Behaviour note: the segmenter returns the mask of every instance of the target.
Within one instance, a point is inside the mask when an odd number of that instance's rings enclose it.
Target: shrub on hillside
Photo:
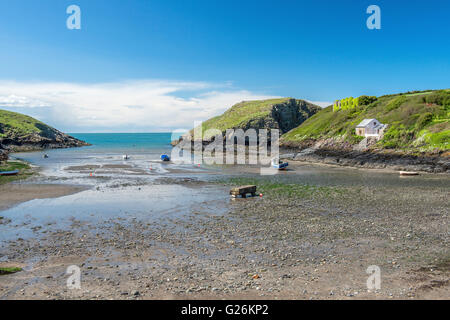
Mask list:
[[[433,119],[433,114],[429,112],[426,112],[419,117],[416,123],[416,129],[419,130],[420,130],[429,124]]]
[[[369,96],[363,95],[358,98],[359,100],[359,105],[364,106],[368,105],[376,101],[377,99],[377,97],[373,96]]]
[[[450,106],[450,92],[442,90],[435,93],[423,97],[423,101],[424,103],[433,104],[444,106]]]
[[[400,107],[405,101],[406,103],[407,98],[404,96],[400,96],[390,101],[386,107],[387,112],[388,111],[391,111],[396,109]]]

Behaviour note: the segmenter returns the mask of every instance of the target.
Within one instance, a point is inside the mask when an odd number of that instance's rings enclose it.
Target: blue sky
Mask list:
[[[346,96],[377,95],[411,90],[449,88],[450,60],[450,2],[445,0],[413,1],[352,0],[330,1],[200,0],[107,0],[14,0],[0,0],[0,107],[32,114],[68,131],[141,131],[166,130],[187,126],[195,119],[203,119],[221,112],[240,99],[288,96],[316,101],[329,102]],[[67,30],[66,25],[66,7],[76,3],[81,9],[82,30]],[[382,30],[369,30],[366,26],[366,7],[376,3],[381,9]],[[172,116],[168,119],[164,113],[169,110]]]

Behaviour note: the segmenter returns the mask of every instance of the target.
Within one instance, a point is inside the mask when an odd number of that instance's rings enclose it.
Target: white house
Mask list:
[[[374,119],[364,119],[356,128],[356,135],[368,137],[380,137],[386,127],[386,125],[379,122],[378,120]]]

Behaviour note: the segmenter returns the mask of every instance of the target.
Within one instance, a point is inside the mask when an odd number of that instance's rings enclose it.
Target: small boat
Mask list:
[[[406,171],[401,171],[398,173],[402,176],[415,176],[420,174],[418,172]]]
[[[166,162],[170,161],[170,157],[167,155],[164,154],[160,156],[161,160],[162,161]]]
[[[271,160],[271,164],[273,168],[280,170],[285,170],[288,166],[289,165],[288,162],[285,162],[279,159],[279,158],[275,158]]]
[[[123,156],[123,160],[128,160],[131,158],[126,154],[124,155]]]
[[[12,171],[0,171],[0,176],[8,176],[17,175],[19,172],[19,170],[14,170]]]
[[[43,157],[45,159],[49,158],[48,154],[44,154]]]

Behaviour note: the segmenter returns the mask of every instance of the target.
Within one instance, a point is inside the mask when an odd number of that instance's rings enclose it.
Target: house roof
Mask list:
[[[366,127],[370,122],[374,121],[374,120],[378,122],[376,119],[364,119],[361,123],[356,126],[359,127]]]

